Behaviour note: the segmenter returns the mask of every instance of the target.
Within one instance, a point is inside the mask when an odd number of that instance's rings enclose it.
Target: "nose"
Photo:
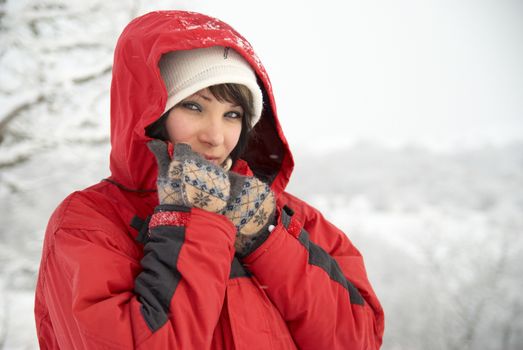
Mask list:
[[[206,118],[205,119],[199,133],[199,138],[201,142],[213,147],[221,145],[224,141],[224,136],[223,121],[221,115],[208,116],[210,117]]]

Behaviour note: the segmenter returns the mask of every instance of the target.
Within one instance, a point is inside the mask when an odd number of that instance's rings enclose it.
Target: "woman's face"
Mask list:
[[[242,107],[226,101],[218,101],[208,89],[203,89],[188,97],[183,100],[171,109],[166,122],[166,126],[170,141],[174,144],[181,143],[189,144],[193,150],[211,162],[219,165],[224,162],[235,147],[238,142],[240,136],[242,125],[242,120],[244,112]]]

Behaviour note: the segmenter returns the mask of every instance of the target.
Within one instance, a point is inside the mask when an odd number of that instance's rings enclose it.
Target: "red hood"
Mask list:
[[[270,182],[273,190],[278,194],[282,192],[288,183],[294,164],[290,150],[278,120],[271,84],[264,68],[248,42],[230,26],[214,18],[193,12],[173,11],[159,11],[144,15],[133,20],[124,30],[119,39],[116,47],[112,74],[111,97],[111,142],[112,148],[110,161],[111,179],[130,189],[137,190],[150,190],[156,188],[157,167],[155,159],[146,146],[150,138],[145,135],[144,128],[162,115],[167,99],[167,93],[159,72],[158,62],[162,54],[172,51],[214,46],[228,46],[240,53],[251,65],[257,74],[259,84],[264,92],[264,108],[261,120],[254,129],[256,137],[252,138],[243,157],[256,175]]]

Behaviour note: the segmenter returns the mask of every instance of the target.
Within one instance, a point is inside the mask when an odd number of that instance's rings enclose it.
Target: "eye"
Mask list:
[[[201,112],[202,110],[201,106],[197,103],[190,101],[183,101],[181,104],[182,107],[189,110],[197,111]]]
[[[230,111],[226,113],[225,112],[225,116],[228,118],[235,119],[242,119],[243,117],[243,113],[238,111]]]

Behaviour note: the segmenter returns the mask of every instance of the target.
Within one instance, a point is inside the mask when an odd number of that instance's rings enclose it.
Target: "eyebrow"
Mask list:
[[[198,92],[193,95],[196,95],[207,101],[211,101],[211,98],[208,97],[199,92]]]
[[[209,102],[212,100],[210,97],[204,95],[200,92],[197,92],[190,96],[192,96],[196,95]],[[233,107],[242,107],[239,103],[231,102],[227,101],[227,102],[231,103]]]

